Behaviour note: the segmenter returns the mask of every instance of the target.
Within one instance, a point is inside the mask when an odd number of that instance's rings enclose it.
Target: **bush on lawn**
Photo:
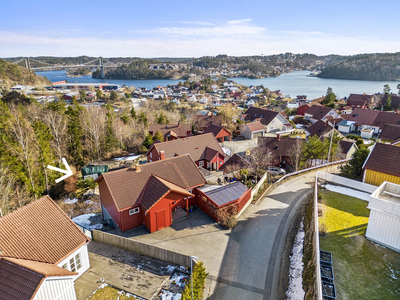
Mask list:
[[[194,266],[193,271],[193,300],[202,299],[202,296],[205,285],[206,278],[209,274],[205,272],[205,267],[204,267],[202,262],[199,262]],[[182,300],[191,300],[191,280],[189,280],[189,282],[186,286],[182,295]]]

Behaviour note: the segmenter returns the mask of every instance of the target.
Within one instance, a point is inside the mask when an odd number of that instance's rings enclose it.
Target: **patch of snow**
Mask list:
[[[90,230],[95,229],[99,229],[103,228],[103,225],[100,223],[91,225],[91,223],[90,218],[96,216],[96,214],[94,213],[88,213],[90,214],[86,214],[82,215],[72,218],[72,221],[77,224],[82,226],[83,227]]]
[[[169,266],[164,267],[166,272],[171,273],[175,271],[176,267],[177,266],[171,265],[167,265]]]
[[[221,147],[226,155],[231,156],[232,155],[231,150],[231,149],[225,147]]]
[[[329,184],[325,184],[325,189],[338,193],[344,194],[349,196],[357,198],[362,200],[369,201],[370,199],[370,194],[363,192],[351,189],[346,187]]]
[[[188,273],[188,268],[187,268],[183,266],[180,266],[176,269],[179,271]]]
[[[74,204],[79,200],[76,198],[72,199],[69,198],[62,201],[65,203],[68,204]]]
[[[161,300],[180,300],[182,296],[182,294],[180,293],[175,293],[165,290],[161,290],[161,293],[159,295]]]
[[[299,229],[296,235],[292,251],[292,256],[290,256],[289,282],[288,289],[286,293],[288,300],[303,300],[305,295],[305,291],[303,290],[302,283],[303,261],[303,247],[304,239],[305,235],[303,222],[301,221]]]
[[[114,160],[120,161],[125,160],[129,161],[134,160],[140,157],[140,155],[131,154],[131,155],[123,157],[114,158]]]
[[[179,287],[183,288],[187,283],[189,279],[189,276],[185,274],[179,272],[175,272],[171,277],[169,282]]]
[[[92,204],[94,202],[91,200],[86,200],[85,203],[88,204]]]
[[[304,128],[304,125],[302,124],[297,124],[296,123],[295,128],[300,129]]]

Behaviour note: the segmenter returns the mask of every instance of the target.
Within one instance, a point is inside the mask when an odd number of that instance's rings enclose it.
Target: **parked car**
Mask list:
[[[277,167],[268,167],[267,170],[268,173],[272,175],[282,175],[286,174],[286,171],[284,169]]]

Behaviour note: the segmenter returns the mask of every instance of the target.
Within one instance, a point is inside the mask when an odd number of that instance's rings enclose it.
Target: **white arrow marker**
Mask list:
[[[67,170],[65,170],[52,166],[49,165],[46,167],[52,170],[60,172],[65,174],[67,174],[55,180],[56,183],[58,183],[69,177],[73,175],[73,173],[64,157],[63,159],[62,157],[62,162],[63,162]]]

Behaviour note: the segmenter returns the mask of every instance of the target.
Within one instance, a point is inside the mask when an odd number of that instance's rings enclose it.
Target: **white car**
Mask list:
[[[283,169],[278,167],[272,167],[272,166],[267,168],[267,172],[272,175],[285,175],[286,173],[287,172]]]

